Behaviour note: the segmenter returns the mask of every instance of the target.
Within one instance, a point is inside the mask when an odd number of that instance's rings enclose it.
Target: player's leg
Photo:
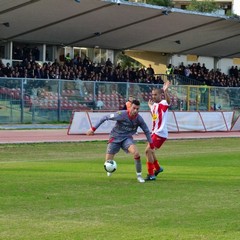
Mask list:
[[[154,153],[153,151],[153,156],[154,162],[153,162],[155,170],[154,173],[154,174],[156,177],[159,173],[163,172],[164,169],[161,167],[156,157],[155,151]]]
[[[140,174],[141,174],[142,170],[142,167],[140,155],[136,146],[137,145],[132,144],[134,145],[130,145],[128,149],[128,152],[132,154],[133,156],[136,168],[136,172]]]
[[[114,160],[115,154],[119,152],[121,145],[118,143],[109,142],[107,146],[106,152],[105,161],[110,160]],[[107,171],[107,176],[111,177],[110,176],[113,174],[108,172]]]
[[[115,155],[116,154],[108,154],[107,152],[105,159],[105,161],[109,160],[113,160]],[[112,173],[108,172],[107,171],[107,175],[108,177],[112,176]]]
[[[152,137],[152,138],[154,142],[155,149],[160,149],[165,141],[166,141],[166,138],[161,137],[154,134]],[[153,155],[152,153],[154,167],[155,169],[154,174],[156,177],[159,173],[163,172],[163,168],[160,165],[157,159],[155,152],[153,152]]]
[[[114,158],[115,154],[109,154],[107,153],[105,158],[106,162],[108,160],[114,160]]]
[[[116,155],[119,151],[121,147],[121,143],[117,143],[110,141],[109,140],[106,151],[106,155],[105,159],[106,161],[109,160],[114,160],[115,153]]]
[[[127,152],[131,153],[133,156],[135,164],[137,178],[138,182],[143,183],[146,181],[142,178],[142,164],[139,152],[137,146],[133,143],[133,139],[127,139],[123,144],[123,149],[127,150]]]
[[[147,169],[148,173],[146,178],[144,179],[147,181],[151,181],[156,179],[156,178],[154,174],[154,150],[150,148],[150,145],[148,144],[145,150],[145,153],[147,161],[146,160]]]

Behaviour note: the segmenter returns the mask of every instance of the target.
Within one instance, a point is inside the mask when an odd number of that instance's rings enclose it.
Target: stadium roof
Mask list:
[[[240,57],[240,51],[239,47],[240,39],[240,22],[238,18],[232,18],[211,14],[204,14],[186,11],[174,8],[170,9],[163,7],[112,0],[81,0],[78,4],[78,0],[0,0],[0,42],[9,41],[34,42],[70,46],[93,47],[97,46],[108,49],[148,51],[175,54],[190,54],[223,58],[224,57]]]

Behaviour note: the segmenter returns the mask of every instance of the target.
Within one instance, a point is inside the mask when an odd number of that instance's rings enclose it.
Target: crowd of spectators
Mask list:
[[[197,81],[201,84],[205,83],[210,86],[225,87],[240,87],[240,68],[239,70],[237,66],[231,66],[228,74],[226,74],[222,72],[218,69],[214,70],[208,70],[204,63],[202,65],[199,63],[194,63],[185,67],[183,63],[176,67],[174,69],[174,74],[178,74],[192,79]]]
[[[45,62],[42,66],[31,56],[21,61],[17,62],[14,66],[10,66],[10,64],[4,65],[0,59],[0,77],[15,78],[23,78],[46,79],[57,79],[72,80],[95,81],[118,82],[145,83],[150,83],[159,84],[163,83],[161,77],[154,75],[154,69],[150,66],[147,68],[142,67],[140,68],[128,67],[125,69],[123,69],[120,63],[115,67],[109,58],[104,64],[99,64],[93,63],[88,57],[82,58],[78,56],[73,59],[65,58],[65,62],[60,63],[56,60],[53,62]]]
[[[40,60],[40,52],[37,46],[33,47],[30,47],[26,45],[24,47],[16,46],[13,48],[13,59],[20,60],[28,58],[30,58],[30,57],[35,60],[38,61]]]
[[[81,57],[77,56],[73,59],[69,58],[65,58],[65,62],[61,63],[56,60],[53,62],[47,62],[40,65],[39,62],[35,61],[35,55],[31,55],[26,57],[21,61],[19,61],[12,67],[8,62],[5,66],[0,59],[0,77],[15,78],[51,79],[79,80],[88,81],[124,82],[139,83],[145,83],[162,84],[163,82],[160,75],[155,75],[152,66],[150,64],[148,68],[143,67],[139,68],[129,67],[125,69],[119,63],[115,67],[109,58],[104,64],[97,64],[86,57],[82,59]],[[229,71],[229,74],[225,74],[218,69],[216,70],[209,70],[204,64],[196,63],[186,66],[183,63],[176,67],[174,65],[174,74],[181,75],[211,86],[226,87],[240,87],[240,71],[237,66],[232,66]]]

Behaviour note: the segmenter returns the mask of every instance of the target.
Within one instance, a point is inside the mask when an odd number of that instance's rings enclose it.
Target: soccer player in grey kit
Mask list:
[[[138,114],[140,106],[140,102],[137,100],[133,100],[132,104],[129,110],[125,110],[119,111],[103,117],[93,126],[88,130],[87,135],[93,135],[95,131],[100,125],[106,121],[111,120],[116,121],[115,125],[111,131],[107,147],[105,160],[113,160],[116,153],[118,153],[121,148],[127,153],[132,153],[135,163],[137,178],[138,182],[142,183],[146,182],[145,181],[142,176],[142,165],[139,152],[134,142],[133,135],[136,134],[138,127],[142,129],[145,134],[150,147],[154,148],[151,137],[149,129],[142,117]],[[112,176],[109,172],[107,176]]]

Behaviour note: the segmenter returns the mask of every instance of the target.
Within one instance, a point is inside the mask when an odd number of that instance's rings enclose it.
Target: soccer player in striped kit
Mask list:
[[[147,160],[147,166],[148,174],[146,178],[144,179],[147,181],[151,181],[156,180],[156,176],[163,171],[163,169],[160,165],[156,157],[155,150],[161,148],[162,145],[166,140],[168,136],[167,122],[167,118],[168,110],[170,103],[170,98],[168,93],[168,89],[170,85],[170,81],[166,81],[164,84],[162,89],[153,89],[152,92],[152,98],[153,99],[149,100],[148,104],[151,110],[152,120],[152,134],[151,136],[154,147],[154,149],[148,144],[145,151],[146,156]],[[162,90],[164,93],[164,98],[162,101]]]
[[[111,130],[107,148],[105,160],[113,160],[115,155],[122,149],[127,153],[131,153],[133,156],[135,164],[137,177],[137,181],[141,183],[146,182],[142,176],[142,165],[139,152],[134,142],[133,135],[136,134],[138,127],[142,129],[146,136],[147,140],[149,143],[149,149],[153,148],[152,141],[149,129],[142,117],[138,114],[140,106],[140,102],[137,100],[133,100],[129,110],[122,110],[112,114],[103,116],[97,123],[88,130],[87,135],[93,135],[96,129],[102,124],[106,121],[111,120],[116,121],[116,123],[112,130]],[[111,176],[111,173],[106,173],[110,176]]]

